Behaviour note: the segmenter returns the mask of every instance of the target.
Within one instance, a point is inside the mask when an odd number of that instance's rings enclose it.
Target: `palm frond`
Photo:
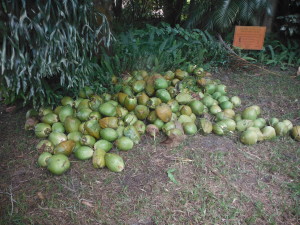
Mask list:
[[[216,9],[211,19],[213,20],[214,27],[221,31],[223,31],[230,27],[234,22],[239,11],[239,7],[235,0],[224,0],[222,1],[218,1],[218,3],[216,5]]]

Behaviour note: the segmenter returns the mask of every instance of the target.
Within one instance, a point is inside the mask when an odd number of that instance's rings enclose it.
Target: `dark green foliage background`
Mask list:
[[[21,98],[25,103],[32,102],[34,106],[50,104],[54,104],[60,96],[59,95],[67,91],[72,94],[77,91],[79,87],[89,83],[91,76],[99,71],[99,67],[92,59],[99,51],[99,45],[109,46],[112,38],[107,21],[105,16],[94,11],[92,1],[88,0],[72,0],[68,1],[52,0],[24,1],[13,0],[11,1],[2,1],[1,8],[1,24],[0,28],[1,38],[0,49],[1,61],[0,92],[2,97],[7,104],[14,102],[17,98]]]

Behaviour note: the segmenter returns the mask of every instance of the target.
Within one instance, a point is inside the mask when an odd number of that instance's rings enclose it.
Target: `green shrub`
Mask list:
[[[0,15],[1,19],[0,26],[0,98],[3,98],[7,104],[14,102],[18,98],[23,99],[24,103],[32,102],[34,106],[54,104],[62,94],[68,93],[71,94],[78,90],[78,88],[89,82],[93,74],[98,73],[100,69],[98,65],[92,61],[93,56],[99,53],[99,45],[109,46],[112,38],[110,30],[106,18],[103,14],[97,13],[94,9],[92,0],[72,0],[68,1],[52,0],[34,0],[26,1],[12,0],[10,1],[2,1],[0,8]],[[103,77],[108,74],[102,74]]]
[[[287,69],[288,66],[294,67],[298,67],[300,63],[300,52],[299,43],[294,40],[288,40],[286,45],[278,40],[266,38],[263,49],[259,51],[249,50],[243,50],[235,49],[238,54],[243,58],[251,62],[256,63],[261,63],[266,65],[275,66],[279,66],[283,70]]]
[[[200,65],[205,65],[205,67],[215,67],[226,64],[228,60],[228,54],[224,49],[209,33],[196,29],[190,30],[184,29],[177,25],[177,26],[173,28],[169,25],[164,23],[160,26],[156,27],[147,24],[145,29],[131,29],[116,36],[117,40],[112,47],[114,55],[110,56],[103,54],[102,56],[101,67],[106,69],[117,75],[125,71],[130,71],[140,69],[145,69],[149,71],[153,71],[162,72],[170,69],[174,69],[182,67],[189,63]]]

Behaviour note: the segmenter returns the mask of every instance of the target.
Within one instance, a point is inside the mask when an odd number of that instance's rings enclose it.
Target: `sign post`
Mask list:
[[[242,49],[253,50],[261,50],[263,47],[266,30],[266,27],[254,26],[236,26],[235,29],[233,46],[238,47]]]

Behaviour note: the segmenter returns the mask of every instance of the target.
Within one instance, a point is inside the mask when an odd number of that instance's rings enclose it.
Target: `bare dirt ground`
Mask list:
[[[129,152],[118,152],[125,159],[126,169],[120,173],[113,173],[105,169],[94,169],[90,160],[80,161],[71,156],[71,169],[61,176],[54,176],[45,169],[38,168],[37,163],[38,154],[34,147],[39,141],[32,132],[23,130],[27,107],[11,113],[5,113],[5,107],[1,104],[0,113],[0,224],[129,224],[134,225],[149,224],[300,224],[300,184],[299,180],[300,168],[300,144],[287,136],[249,146],[242,145],[239,141],[239,133],[220,137],[212,134],[206,136],[198,135],[187,137],[179,146],[171,148],[160,143],[166,138],[159,136],[156,140],[144,135],[142,141]],[[253,73],[223,71],[212,75],[228,86],[228,96],[239,95],[244,103],[240,110],[250,105],[257,104],[262,108],[264,118],[276,117],[290,120],[295,124],[300,124],[300,79],[291,79],[288,73],[278,76]]]

